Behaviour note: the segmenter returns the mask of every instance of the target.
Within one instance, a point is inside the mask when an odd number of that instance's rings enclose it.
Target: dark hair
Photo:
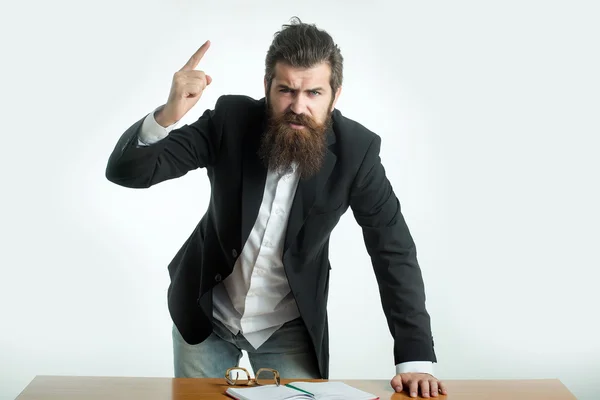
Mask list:
[[[300,68],[309,68],[323,62],[328,62],[331,68],[330,85],[334,94],[342,84],[343,76],[343,58],[339,49],[329,34],[323,30],[319,30],[314,24],[302,23],[298,17],[293,17],[289,25],[283,25],[281,31],[275,33],[273,41],[267,53],[265,64],[265,76],[267,83],[267,96],[270,91],[275,72],[275,64],[281,61],[293,67]]]

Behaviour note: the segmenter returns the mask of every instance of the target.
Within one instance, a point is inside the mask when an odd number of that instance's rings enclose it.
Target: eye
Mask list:
[[[291,91],[291,89],[287,88],[283,88],[279,90],[282,93],[290,93]]]
[[[320,95],[320,92],[314,90],[309,92],[311,93],[309,94],[316,96]]]

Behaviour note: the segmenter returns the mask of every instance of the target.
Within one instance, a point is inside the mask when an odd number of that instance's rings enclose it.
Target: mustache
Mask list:
[[[290,123],[298,125],[310,126],[314,125],[314,121],[308,116],[304,114],[296,114],[290,111],[287,111],[283,116],[283,120],[288,123]]]

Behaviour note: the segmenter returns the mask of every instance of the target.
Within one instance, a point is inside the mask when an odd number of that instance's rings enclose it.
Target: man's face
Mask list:
[[[297,163],[302,177],[306,178],[317,172],[320,167],[326,146],[326,131],[331,121],[331,115],[341,91],[341,87],[334,95],[330,85],[330,78],[331,70],[329,64],[322,63],[310,68],[294,68],[286,64],[278,63],[275,67],[275,74],[270,90],[266,95],[268,106],[268,129],[262,139],[260,154],[264,161],[268,163],[271,168],[282,170],[288,170],[292,162]],[[265,92],[268,84],[265,80]]]
[[[340,91],[334,96],[330,84],[331,69],[328,63],[322,63],[307,69],[294,68],[286,64],[277,63],[275,67],[275,76],[272,82],[270,92],[266,94],[274,116],[279,116],[287,112],[305,116],[310,118],[317,124],[321,125],[325,123],[329,113],[333,110]],[[295,129],[302,129],[302,127],[292,123],[291,127]],[[267,90],[266,83],[265,81],[265,90]]]

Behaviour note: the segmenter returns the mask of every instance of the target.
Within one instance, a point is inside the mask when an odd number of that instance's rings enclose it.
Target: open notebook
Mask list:
[[[225,393],[234,399],[241,400],[343,400],[375,400],[380,399],[376,396],[348,385],[342,382],[329,381],[327,382],[294,382],[284,385],[269,385],[241,388],[228,388]]]

